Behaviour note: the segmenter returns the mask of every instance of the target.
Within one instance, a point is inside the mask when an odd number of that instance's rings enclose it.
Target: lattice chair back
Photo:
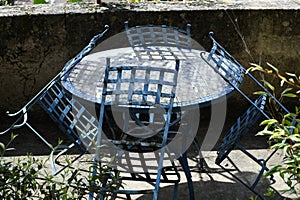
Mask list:
[[[247,133],[253,126],[262,115],[264,113],[264,109],[267,95],[262,95],[254,102],[255,106],[251,105],[249,109],[240,117],[238,118],[236,122],[231,128],[225,135],[223,139],[222,143],[217,151],[217,157],[215,163],[221,167],[254,193],[261,199],[264,198],[256,191],[256,187],[265,172],[269,170],[267,166],[267,163],[272,156],[276,152],[274,151],[266,158],[258,158],[254,155],[241,146],[240,142],[242,138],[246,136]],[[258,174],[254,180],[250,185],[248,181],[244,180],[233,173],[231,168],[228,168],[227,164],[223,164],[223,161],[226,159],[231,163],[234,168],[238,170],[237,164],[230,158],[230,154],[232,150],[239,150],[251,159],[261,167]],[[245,162],[242,156],[241,158],[238,158],[238,162]],[[271,175],[270,180],[274,181]]]
[[[53,174],[57,174],[66,168],[69,165],[63,165],[59,171],[56,170],[55,163],[59,157],[76,145],[83,153],[73,160],[74,161],[86,152],[86,146],[89,146],[94,140],[94,138],[97,134],[97,121],[79,101],[72,98],[64,89],[61,84],[61,81],[66,78],[73,68],[87,55],[94,49],[98,40],[103,37],[110,27],[106,25],[103,32],[93,37],[87,46],[66,64],[63,69],[36,94],[25,106],[15,113],[7,115],[10,117],[18,117],[16,121],[7,129],[0,134],[4,134],[12,130],[26,126],[36,134],[52,151],[50,158]],[[56,147],[48,142],[36,129],[34,129],[28,121],[29,110],[38,102],[42,107],[59,126],[62,131],[68,135],[72,143],[69,145],[60,145]],[[55,157],[56,151],[60,151]]]
[[[238,77],[242,77],[246,76],[249,77],[251,81],[264,91],[268,98],[273,101],[272,103],[276,104],[278,111],[283,114],[288,114],[291,112],[283,105],[282,105],[280,101],[263,85],[248,71],[232,56],[213,38],[213,33],[210,31],[209,36],[212,41],[213,45],[206,59],[213,62],[213,64],[208,63],[213,69],[237,91],[249,102],[258,110],[260,110],[256,103],[251,100],[242,90],[240,86],[241,80],[243,80]],[[267,170],[266,165],[267,161],[275,154],[276,150],[275,150],[265,159],[257,159],[256,162],[261,163],[262,169],[258,177],[251,187],[249,187],[254,193],[254,189],[264,170]],[[226,145],[229,145],[229,147],[234,147],[229,143],[223,142],[225,146],[219,150],[221,150],[218,156],[217,163],[220,163],[226,155]],[[265,111],[260,113],[267,119],[272,118]],[[240,146],[234,145],[245,153],[251,155],[246,151]],[[290,130],[291,134],[294,130]],[[230,140],[229,139],[225,139],[224,141]],[[247,186],[243,181],[242,183]],[[203,56],[204,54],[200,55]],[[262,198],[261,196],[258,197]]]
[[[103,126],[105,108],[104,104],[110,106],[111,112],[121,112],[124,117],[123,119],[129,119],[130,120],[121,122],[124,126],[120,128],[123,134],[127,133],[128,137],[116,138],[112,139],[113,143],[125,145],[125,149],[131,149],[135,146],[138,146],[162,148],[166,144],[168,135],[168,130],[171,117],[177,83],[179,65],[179,61],[174,62],[174,69],[146,66],[110,66],[110,61],[108,58],[104,78],[103,89],[101,102],[106,102],[101,104],[99,122],[99,126]],[[165,135],[158,140],[156,133],[164,132]],[[157,137],[157,141],[153,142],[153,137]],[[134,123],[133,129],[131,127],[132,123]],[[131,141],[124,141],[127,139],[131,139]]]
[[[179,29],[178,27],[174,27],[163,25],[145,25],[141,26],[129,27],[128,22],[125,22],[125,28],[128,40],[131,46],[136,54],[138,58],[142,59],[157,60],[174,60],[178,59],[178,55],[182,55],[182,52],[186,53],[191,50],[192,42],[190,31],[191,24],[187,24],[186,30]]]
[[[114,157],[114,165],[118,165],[118,169],[126,169],[127,173],[122,175],[124,180],[139,181],[150,183],[155,183],[154,189],[139,189],[116,191],[125,195],[129,198],[133,194],[153,193],[153,199],[158,199],[159,182],[165,182],[174,183],[174,198],[176,198],[176,190],[180,177],[174,164],[172,162],[172,171],[163,170],[164,160],[168,153],[166,147],[169,135],[169,129],[171,122],[171,117],[177,83],[179,67],[179,61],[174,62],[174,68],[170,69],[148,66],[110,66],[110,60],[108,57],[104,78],[100,109],[98,134],[97,141],[97,151],[102,155],[96,155],[95,162],[100,161],[104,151],[104,156]],[[111,118],[119,116],[123,116],[122,121],[123,127],[119,127],[119,130],[110,134],[104,133],[104,120],[107,121],[106,116],[107,113],[113,113]],[[155,157],[151,161],[157,161],[157,167],[153,170],[147,171],[152,167],[146,165],[150,159],[145,157],[143,153],[152,152]],[[133,170],[138,164],[143,169],[138,172]],[[112,123],[110,127],[120,126],[120,123]],[[107,143],[112,144],[107,152]],[[122,160],[125,160],[125,165],[122,165]],[[135,158],[130,155],[139,156]]]
[[[212,61],[215,63],[208,66],[210,66],[219,74],[233,87],[248,101],[253,105],[255,106],[254,102],[241,90],[241,85],[244,76],[247,76],[271,98],[273,99],[276,104],[280,107],[282,111],[286,113],[290,113],[286,107],[282,105],[278,99],[274,97],[272,93],[268,91],[268,89],[263,86],[252,74],[248,71],[231,55],[213,38],[213,33],[211,32],[210,31],[209,36],[213,43],[211,50],[208,55],[207,59]],[[262,114],[268,119],[270,118],[266,113]]]
[[[263,112],[266,102],[266,95],[262,95],[255,101],[255,105],[261,110],[259,110],[254,106],[252,104],[242,116],[238,118],[236,122],[225,135],[222,143],[218,150],[218,155],[216,159],[216,163],[219,164],[223,161],[226,157],[235,147],[239,142],[242,136],[245,136],[248,132],[262,115],[262,110]]]
[[[90,113],[85,103],[81,103],[76,97],[74,99],[69,93],[65,91],[60,82],[54,82],[39,99],[38,102],[41,106],[48,114],[54,122],[58,124],[60,129],[67,134],[71,141],[79,146],[84,153],[92,146],[96,136],[97,132],[97,126],[98,126],[96,117]]]
[[[164,25],[159,26],[157,25],[148,25],[131,27],[129,28],[128,22],[125,22],[125,30],[126,30],[129,41],[132,47],[136,47],[157,46],[172,46],[174,47],[190,49],[191,47],[191,40],[190,29],[191,25],[187,23],[187,27],[186,30],[179,29],[178,27],[172,27]]]

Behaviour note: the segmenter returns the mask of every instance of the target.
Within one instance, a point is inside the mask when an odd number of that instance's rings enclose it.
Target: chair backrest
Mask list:
[[[187,29],[185,30],[179,29],[178,27],[174,27],[163,25],[160,26],[156,25],[148,25],[131,27],[129,28],[128,22],[125,22],[125,28],[127,35],[129,41],[132,47],[136,47],[159,46],[166,46],[170,47],[170,46],[174,47],[190,49],[191,47],[191,42],[190,29],[191,25],[187,23]]]
[[[158,105],[163,105],[163,107],[169,107],[172,99],[174,99],[177,82],[179,66],[179,61],[176,61],[176,65],[174,62],[174,69],[157,67],[153,66],[107,66],[105,71],[103,89],[102,96],[104,104],[121,105],[151,106]],[[110,62],[108,59],[108,63]]]
[[[20,115],[17,119],[9,128],[2,132],[0,134],[3,134],[13,129],[23,127],[21,126],[27,125],[46,145],[52,149],[54,147],[41,135],[27,122],[28,118],[27,114],[30,109],[38,102],[41,106],[59,126],[62,131],[66,132],[68,136],[70,136],[71,140],[77,143],[79,142],[79,136],[76,132],[75,127],[80,127],[78,118],[82,117],[85,118],[94,117],[87,112],[81,104],[70,97],[65,91],[61,85],[61,80],[67,79],[68,75],[80,61],[94,49],[98,40],[103,37],[108,30],[110,26],[105,25],[103,32],[96,35],[90,40],[89,44],[80,51],[75,57],[71,59],[57,75],[50,81],[29,101],[20,110],[8,116],[15,116]],[[18,124],[22,118],[23,120],[22,124]],[[82,125],[84,126],[85,121]]]
[[[114,134],[111,136],[106,135],[111,142],[119,146],[123,149],[129,150],[127,149],[134,150],[133,146],[139,146],[161,148],[166,141],[163,137],[153,140],[153,137],[157,137],[158,133],[163,133],[168,130],[175,96],[179,67],[179,63],[178,59],[174,65],[174,69],[148,66],[110,66],[110,60],[107,58],[107,65],[104,76],[102,96],[101,103],[99,122],[101,129],[104,118],[105,108],[107,108],[113,112],[117,111],[119,116],[123,113],[125,117],[122,118],[124,127],[118,127],[122,130],[119,134]],[[113,126],[121,125],[117,123]]]
[[[125,27],[128,40],[135,53],[137,58],[141,60],[171,60],[182,59],[181,56],[188,54],[191,50],[192,42],[190,33],[190,29],[191,25],[187,24],[187,30],[182,30],[176,27],[172,27],[164,25],[151,25],[137,26],[129,28],[128,26],[128,22],[125,22]]]
[[[214,65],[209,65],[219,74],[233,87],[248,101],[253,105],[255,106],[254,102],[240,89],[241,84],[243,80],[243,78],[246,74],[253,82],[253,83],[260,87],[270,98],[272,98],[281,109],[283,111],[286,113],[290,113],[287,108],[281,104],[279,100],[275,98],[273,94],[265,87],[248,71],[232,56],[213,38],[213,33],[211,32],[210,31],[209,36],[213,43],[213,45],[207,59],[212,61],[216,64]],[[262,114],[268,119],[271,118],[265,113]]]
[[[214,61],[216,65],[213,65],[215,71],[216,71],[224,78],[228,81],[234,86],[238,88],[241,86],[244,78],[244,74],[245,72],[242,67],[238,65],[235,59],[216,43],[213,43],[213,46],[209,54],[208,59],[209,61],[210,59]]]
[[[64,89],[59,82],[53,82],[53,84],[39,97],[38,102],[41,106],[48,114],[54,122],[58,124],[61,130],[68,135],[72,142],[78,142],[76,143],[82,146],[82,150],[87,150],[92,146],[96,136],[97,132],[97,121],[96,117],[89,112],[86,105],[83,105],[78,99],[74,98],[67,92]]]
[[[223,139],[222,143],[218,150],[218,155],[216,161],[217,164],[220,164],[224,159],[230,152],[230,151],[234,149],[235,145],[239,143],[240,137],[246,135],[249,130],[257,121],[261,116],[265,106],[266,102],[266,95],[262,95],[253,103],[257,106],[252,105],[248,108],[246,112],[240,117],[238,118],[236,122],[225,135]]]

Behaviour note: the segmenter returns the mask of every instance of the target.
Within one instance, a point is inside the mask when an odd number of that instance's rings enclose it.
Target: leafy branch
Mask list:
[[[284,156],[281,163],[271,168],[264,176],[268,176],[278,174],[288,187],[288,189],[281,192],[295,194],[298,198],[300,195],[300,136],[299,132],[300,128],[299,112],[300,114],[299,108],[295,104],[295,112],[292,113],[282,114],[280,108],[273,99],[269,98],[269,103],[267,108],[273,119],[264,120],[260,125],[265,128],[256,135],[263,135],[269,137],[270,148],[274,150],[282,150]],[[275,97],[279,95],[279,101],[284,102],[285,98],[297,98],[299,103],[300,83],[300,77],[293,73],[286,72],[283,74],[275,67],[269,63],[267,63],[268,68],[264,68],[256,64],[251,64],[251,66],[246,72],[258,72],[262,79],[261,80],[265,87],[269,89]],[[274,86],[269,79],[278,80],[280,85],[278,86]],[[255,94],[260,94],[265,93],[264,91],[259,91]],[[277,92],[279,88],[281,92]]]

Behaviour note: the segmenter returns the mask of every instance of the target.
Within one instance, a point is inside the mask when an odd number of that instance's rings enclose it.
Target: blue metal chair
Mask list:
[[[192,41],[190,29],[192,24],[186,24],[186,30],[179,29],[178,27],[175,27],[163,25],[146,25],[130,27],[127,20],[125,23],[125,28],[128,40],[135,53],[136,57],[141,60],[174,60],[187,59],[190,57],[190,53],[192,46]],[[187,154],[185,151],[178,159],[183,169],[187,179],[189,188],[190,199],[194,199],[194,192],[192,179],[187,159]],[[172,126],[180,121],[180,117],[176,117],[178,118],[172,122]]]
[[[262,158],[257,158],[250,153],[244,148],[240,144],[241,139],[246,136],[247,133],[253,126],[262,115],[261,113],[264,109],[266,101],[266,95],[261,96],[254,102],[255,106],[253,105],[240,117],[238,118],[236,122],[225,135],[223,139],[222,143],[217,151],[217,157],[215,163],[231,174],[233,176],[240,182],[252,191],[261,198],[263,197],[254,190],[265,171],[269,171],[266,165],[269,159],[271,158],[272,154],[266,159]],[[222,163],[225,159],[229,160],[233,166],[237,166],[230,158],[231,151],[236,149],[239,150],[254,161],[260,166],[260,170],[257,176],[252,184],[250,185],[234,174],[231,169],[229,169],[223,166]],[[258,106],[259,110],[256,108]]]
[[[248,79],[251,81],[265,92],[268,96],[270,98],[280,107],[282,112],[286,113],[290,113],[288,109],[280,103],[280,101],[270,92],[248,71],[231,55],[213,38],[213,33],[210,31],[209,36],[212,41],[213,45],[208,55],[201,54],[200,56],[207,60],[212,62],[208,62],[209,66],[211,67],[239,93],[249,102],[253,105],[256,106],[253,101],[249,98],[245,92],[243,92],[241,85],[244,77],[246,76],[250,78]],[[270,117],[266,113],[262,113],[265,117],[265,118],[269,119]]]
[[[239,118],[236,124],[232,128],[226,135],[223,140],[223,143],[218,151],[218,156],[215,162],[220,165],[225,158],[229,158],[229,154],[231,150],[235,148],[239,149],[248,156],[261,165],[261,169],[257,177],[252,185],[250,186],[243,182],[242,180],[235,176],[239,181],[247,187],[253,192],[258,195],[259,198],[263,199],[263,197],[254,190],[259,181],[262,175],[268,168],[266,167],[267,163],[275,153],[276,151],[275,149],[266,159],[257,158],[241,147],[239,144],[240,137],[246,133],[251,126],[257,119],[258,116],[261,115],[266,119],[270,119],[268,113],[263,110],[264,104],[264,99],[267,97],[261,97],[256,101],[252,101],[242,89],[241,84],[241,78],[247,76],[252,83],[256,85],[264,91],[268,98],[270,98],[278,107],[280,112],[287,114],[290,113],[288,109],[280,103],[278,99],[274,97],[272,93],[266,88],[248,71],[216,41],[213,37],[212,31],[209,36],[212,41],[213,45],[208,55],[201,54],[202,57],[208,60],[208,64],[241,95],[252,105],[243,116]],[[271,180],[274,181],[272,178],[271,176]],[[229,173],[231,172],[227,170]]]
[[[176,198],[178,185],[180,178],[177,168],[169,157],[171,153],[168,149],[168,144],[172,139],[173,135],[170,130],[170,126],[172,123],[172,112],[179,67],[179,61],[177,61],[173,69],[162,68],[149,66],[110,66],[110,59],[108,58],[105,72],[99,116],[99,123],[98,132],[95,149],[96,149],[95,166],[99,162],[105,162],[105,157],[114,157],[114,162],[109,164],[111,164],[121,171],[121,177],[122,181],[141,181],[146,182],[152,185],[152,189],[120,189],[115,191],[116,196],[123,194],[127,199],[131,199],[131,196],[137,194],[153,194],[153,199],[157,199],[161,182],[174,184],[174,199]],[[151,162],[158,162],[154,172],[150,170],[147,163],[150,159]],[[169,167],[164,166],[165,155],[173,164]],[[111,132],[104,131],[104,121],[108,121]],[[143,155],[148,152],[153,153],[154,158],[148,158]],[[135,171],[134,167],[140,167],[141,171]],[[90,198],[91,200],[96,194],[91,193]],[[166,81],[167,73],[171,80]],[[120,119],[111,119],[120,116]],[[98,194],[103,199],[103,194]],[[139,155],[136,157],[131,155]],[[111,115],[106,113],[112,113]]]
[[[6,130],[0,133],[0,134],[4,134],[12,130],[26,126],[38,136],[51,150],[51,156],[50,156],[53,174],[57,174],[66,168],[67,164],[62,166],[61,170],[57,170],[55,164],[59,164],[57,159],[62,155],[75,146],[79,147],[82,154],[75,158],[72,162],[76,160],[87,151],[86,146],[89,146],[94,136],[89,134],[88,130],[92,127],[97,128],[97,124],[97,120],[85,107],[80,101],[74,98],[65,90],[61,84],[61,82],[72,69],[87,55],[94,49],[98,40],[107,32],[109,27],[106,25],[103,32],[93,37],[87,46],[64,66],[61,72],[54,77],[45,87],[22,108],[17,112],[13,114],[9,114],[10,117],[17,117],[17,120]],[[67,134],[72,144],[65,145],[61,144],[55,147],[51,144],[33,127],[32,127],[28,121],[28,115],[31,108],[38,103],[43,108],[55,123],[57,123],[60,129]]]
[[[190,31],[191,24],[187,24],[186,30],[179,29],[178,27],[174,27],[163,25],[160,26],[156,25],[145,25],[141,26],[129,27],[128,22],[125,22],[125,28],[128,39],[131,46],[136,54],[137,57],[141,59],[156,60],[173,60],[180,59],[179,56],[181,54],[185,55],[191,50],[192,42]]]

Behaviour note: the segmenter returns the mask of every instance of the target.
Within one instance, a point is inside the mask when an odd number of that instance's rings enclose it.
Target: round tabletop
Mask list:
[[[145,51],[131,48],[131,47],[108,50],[94,53],[87,56],[78,64],[62,79],[63,86],[72,94],[80,98],[97,103],[101,103],[101,101],[104,73],[106,66],[107,58],[110,58],[110,66],[149,66],[153,67],[158,66],[160,67],[174,69],[175,65],[175,60],[179,59],[180,63],[174,102],[174,107],[178,107],[193,106],[206,103],[219,98],[233,91],[235,89],[222,79],[222,78],[210,65],[217,65],[207,59],[209,53],[207,52],[193,49],[184,49],[173,47],[161,47],[148,47],[149,51]]]

